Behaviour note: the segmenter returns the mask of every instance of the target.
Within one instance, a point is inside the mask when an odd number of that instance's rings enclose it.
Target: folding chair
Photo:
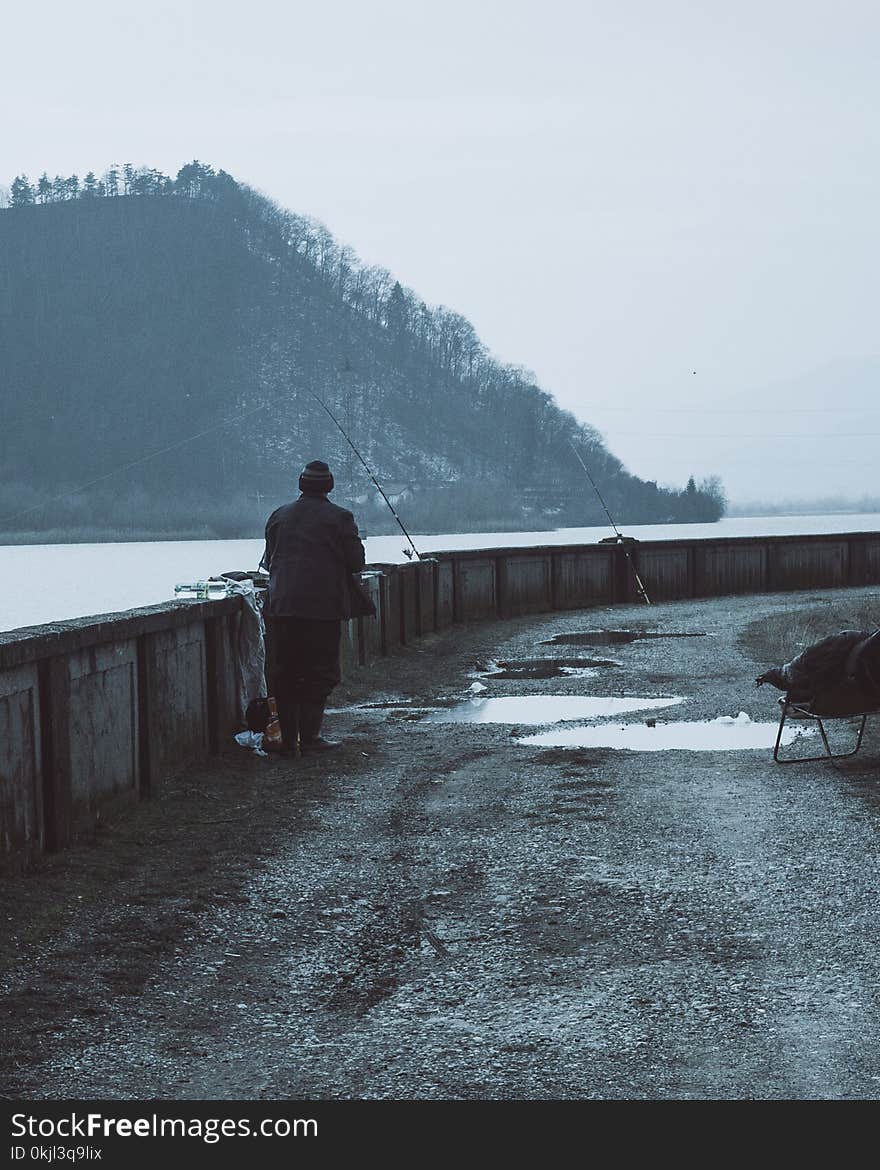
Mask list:
[[[869,715],[880,713],[880,708],[874,707],[867,710],[856,710],[844,713],[818,713],[809,705],[794,703],[783,697],[778,700],[781,710],[780,719],[773,757],[775,762],[782,764],[809,762],[827,759],[834,760],[848,758],[857,754],[861,746],[867,721]],[[813,721],[818,727],[826,753],[819,755],[780,758],[783,729],[787,719],[800,719]],[[827,719],[860,719],[855,745],[851,750],[844,752],[832,752],[824,724]]]
[[[781,708],[780,721],[773,755],[774,761],[780,764],[842,759],[854,756],[860,751],[868,716],[880,713],[880,682],[871,669],[871,657],[865,653],[880,644],[880,629],[854,647],[848,657],[843,677],[836,687],[804,700],[793,700],[787,695],[778,700]],[[787,719],[799,719],[812,721],[818,726],[826,754],[781,759],[779,754],[782,741],[783,729]],[[848,752],[832,752],[824,722],[830,719],[859,720],[855,746]]]

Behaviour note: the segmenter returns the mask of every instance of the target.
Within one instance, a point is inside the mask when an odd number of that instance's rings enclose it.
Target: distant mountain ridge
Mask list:
[[[559,408],[528,372],[496,361],[463,317],[445,308],[431,308],[382,269],[364,266],[319,223],[281,209],[223,172],[193,161],[171,179],[155,171],[113,167],[101,177],[12,182],[12,206],[0,212],[0,393],[7,441],[0,457],[0,528],[4,531],[128,530],[183,535],[256,535],[269,507],[291,495],[301,463],[319,455],[335,468],[338,500],[352,502],[377,532],[387,520],[359,463],[318,402],[327,402],[380,479],[392,485],[415,528],[445,530],[601,523],[605,516],[570,447],[579,449],[618,523],[716,519],[724,510],[718,482],[671,491],[629,475],[593,430]],[[50,501],[86,483],[87,490]]]

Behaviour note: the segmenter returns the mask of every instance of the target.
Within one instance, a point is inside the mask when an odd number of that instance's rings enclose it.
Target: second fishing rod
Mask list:
[[[362,465],[396,521],[408,542],[410,547],[402,550],[405,556],[409,559],[415,558],[421,561],[422,555],[415,546],[413,540],[386,493],[373,472],[336,416],[318,394],[312,390],[307,390],[311,397],[321,406],[340,432]]]
[[[614,532],[618,544],[622,547],[627,561],[632,571],[638,594],[647,605],[651,604],[646,588],[639,574],[634,560],[631,555],[626,542],[627,538],[622,535],[613,519],[602,495],[586,464],[574,444],[569,439],[569,445],[587,477],[596,494]]]

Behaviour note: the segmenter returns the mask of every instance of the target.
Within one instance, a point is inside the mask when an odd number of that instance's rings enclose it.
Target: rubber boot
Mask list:
[[[299,705],[290,700],[276,696],[276,703],[283,745],[280,755],[289,758],[298,756],[301,752],[299,743],[301,716]]]
[[[339,742],[322,737],[320,733],[324,712],[325,703],[300,703],[300,738],[301,748],[304,752],[321,751],[329,750],[339,746]]]

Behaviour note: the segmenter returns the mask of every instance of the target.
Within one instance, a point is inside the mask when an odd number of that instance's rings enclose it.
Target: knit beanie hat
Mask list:
[[[299,477],[299,490],[306,494],[326,494],[333,490],[334,480],[327,463],[319,460],[315,460],[308,463]]]

